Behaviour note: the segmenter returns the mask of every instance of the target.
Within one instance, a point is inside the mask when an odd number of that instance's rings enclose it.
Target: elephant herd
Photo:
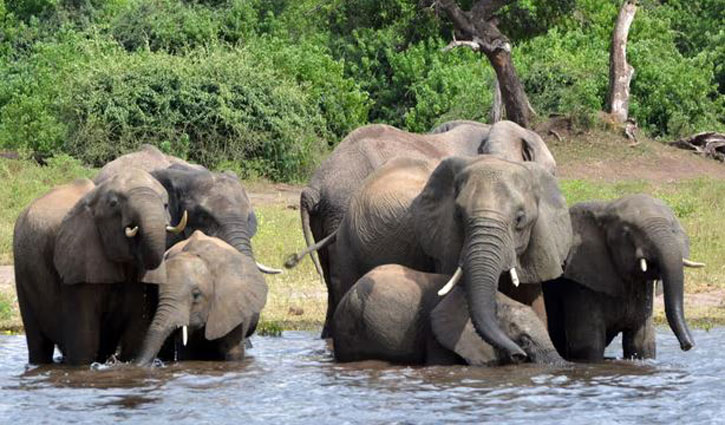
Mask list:
[[[652,311],[655,282],[662,281],[667,319],[684,351],[694,345],[683,314],[683,266],[703,266],[688,259],[688,238],[669,207],[661,201],[640,193],[609,202],[587,202],[568,208],[557,181],[555,159],[539,135],[505,120],[491,126],[469,121],[451,121],[426,134],[414,134],[385,125],[369,125],[351,132],[322,163],[301,193],[300,210],[307,250],[291,255],[284,266],[293,267],[308,254],[327,287],[328,303],[322,337],[331,338],[337,361],[376,359],[409,364],[457,364],[490,365],[527,362],[554,364],[566,361],[597,361],[603,359],[605,347],[621,332],[625,358],[654,358],[655,344]],[[106,164],[93,180],[79,180],[57,187],[31,203],[16,220],[13,243],[17,292],[31,364],[51,363],[56,346],[67,364],[80,365],[116,358],[146,366],[157,359],[241,360],[245,355],[246,339],[254,332],[269,291],[263,275],[282,272],[255,262],[251,242],[258,225],[249,197],[233,172],[217,173],[170,156],[149,145]]]

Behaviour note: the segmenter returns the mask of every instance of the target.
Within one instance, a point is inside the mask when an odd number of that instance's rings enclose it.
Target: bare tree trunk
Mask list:
[[[626,49],[628,33],[636,12],[636,0],[625,0],[619,12],[613,32],[610,53],[609,80],[609,87],[607,97],[607,111],[613,116],[615,120],[621,123],[625,122],[628,117],[628,109],[630,89],[630,83],[635,71],[633,67],[627,63],[626,56]]]
[[[504,109],[501,97],[501,92],[499,84],[498,79],[494,79],[493,96],[493,100],[490,113],[490,123],[494,123],[502,120],[503,118]]]
[[[485,54],[496,73],[507,118],[524,127],[529,127],[530,120],[534,113],[530,105],[522,84],[518,77],[511,58],[511,45],[509,41],[497,28],[497,21],[494,15],[498,9],[516,0],[479,0],[473,4],[470,11],[464,12],[458,5],[455,0],[438,0],[434,3],[444,11],[453,24],[457,34],[472,41],[465,42],[453,41],[447,48],[465,45],[480,51]]]

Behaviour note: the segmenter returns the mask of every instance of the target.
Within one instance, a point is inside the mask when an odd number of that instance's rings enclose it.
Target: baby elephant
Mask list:
[[[362,277],[342,299],[335,312],[332,324],[334,333],[334,351],[336,359],[343,362],[375,359],[405,364],[465,364],[488,366],[503,364],[508,357],[499,352],[481,338],[474,329],[469,316],[467,301],[462,289],[455,288],[443,298],[437,294],[451,277],[445,275],[420,272],[400,265],[383,265],[372,270]],[[549,339],[545,326],[530,307],[497,293],[496,300],[499,324],[506,334],[522,348],[531,362],[555,364],[564,363]]]
[[[549,329],[552,340],[560,354],[568,360],[599,361],[603,359],[605,348],[618,333],[623,332],[623,353],[625,358],[655,358],[655,333],[652,321],[654,281],[661,280],[663,284],[666,316],[669,324],[679,341],[682,351],[688,351],[694,344],[684,317],[683,306],[684,266],[705,266],[688,260],[688,238],[671,209],[662,201],[643,194],[626,196],[610,202],[590,202],[574,205],[570,210],[574,241],[567,258],[564,277],[543,284]]]
[[[148,331],[137,363],[143,365],[150,364],[159,353],[165,341],[172,333],[176,332],[176,342],[179,338],[183,341],[174,358],[180,360],[242,360],[244,356],[244,340],[255,331],[260,313],[266,302],[268,288],[252,257],[236,250],[232,246],[217,238],[207,236],[200,231],[195,231],[190,238],[176,244],[165,253],[162,266],[165,270],[167,282],[159,286],[159,301],[153,321]]]

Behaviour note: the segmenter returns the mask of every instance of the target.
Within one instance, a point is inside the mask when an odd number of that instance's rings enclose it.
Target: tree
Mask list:
[[[501,33],[497,27],[498,22],[495,14],[503,7],[516,1],[514,0],[480,0],[475,2],[469,11],[463,11],[454,0],[436,0],[432,4],[444,12],[455,28],[456,36],[467,41],[452,40],[447,49],[463,46],[469,47],[485,54],[496,73],[503,103],[505,107],[507,118],[527,128],[534,112],[530,105],[522,84],[511,59],[511,44],[507,37]]]
[[[630,88],[630,83],[635,71],[633,67],[627,63],[626,54],[626,48],[629,29],[633,21],[636,11],[636,0],[625,0],[621,7],[613,30],[610,51],[609,76],[609,85],[606,104],[607,112],[611,114],[616,121],[622,123],[626,121],[628,117],[628,111]]]

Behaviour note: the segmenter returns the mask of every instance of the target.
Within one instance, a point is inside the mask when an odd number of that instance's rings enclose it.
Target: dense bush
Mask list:
[[[485,120],[489,113],[494,78],[486,57],[463,49],[441,52],[453,30],[434,7],[420,8],[420,0],[266,0],[0,0],[0,147],[33,152],[43,157],[66,151],[96,165],[145,142],[156,143],[168,151],[212,166],[229,165],[247,175],[259,175],[275,179],[299,179],[330,148],[351,130],[367,122],[384,122],[414,131],[426,131],[442,121],[459,118]],[[636,70],[631,89],[630,113],[649,134],[670,138],[700,130],[725,128],[725,24],[719,0],[669,1],[642,0],[631,31],[628,58]],[[514,64],[539,117],[565,113],[584,126],[590,124],[605,102],[611,30],[621,1],[612,0],[521,0],[501,10],[499,27],[512,40]],[[473,0],[460,0],[465,9]]]

